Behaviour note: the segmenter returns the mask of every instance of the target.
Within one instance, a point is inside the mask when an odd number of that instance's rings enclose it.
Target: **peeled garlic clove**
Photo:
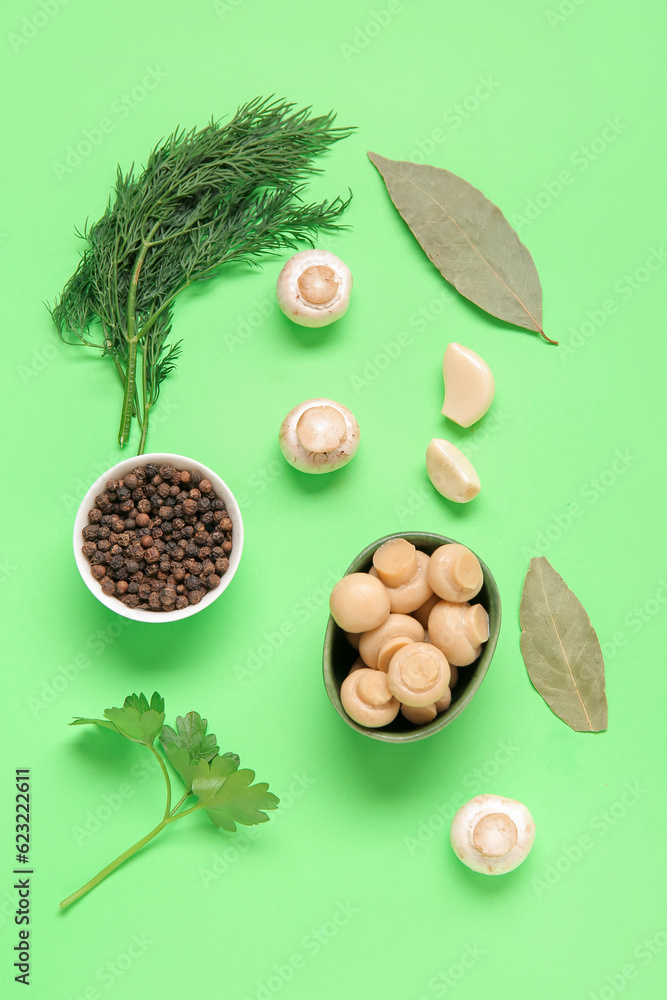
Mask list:
[[[477,496],[481,487],[479,478],[471,463],[462,452],[451,443],[443,439],[433,438],[427,448],[426,457],[427,472],[432,483],[438,492],[448,499],[458,503],[465,503]]]
[[[441,413],[463,427],[469,427],[483,416],[489,408],[494,398],[495,384],[491,370],[483,359],[473,351],[453,341],[446,349],[443,360],[443,375],[445,387],[445,399]]]

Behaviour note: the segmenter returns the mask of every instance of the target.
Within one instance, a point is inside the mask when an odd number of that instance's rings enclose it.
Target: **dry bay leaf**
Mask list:
[[[426,253],[442,274],[460,293],[487,312],[510,323],[539,333],[551,344],[557,343],[546,336],[542,328],[542,294],[540,282],[532,256],[498,207],[486,198],[482,192],[460,177],[444,169],[405,161],[394,161],[369,151],[369,157],[382,176],[392,201]]]
[[[532,559],[525,580],[520,604],[521,652],[532,683],[554,713],[575,731],[598,732],[607,728],[607,703],[605,695],[604,661],[597,635],[584,608],[546,558],[542,556]]]

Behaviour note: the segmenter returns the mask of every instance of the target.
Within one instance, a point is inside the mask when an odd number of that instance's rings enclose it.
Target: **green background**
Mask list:
[[[439,997],[658,997],[667,978],[667,918],[664,875],[665,771],[663,654],[665,609],[663,413],[665,349],[662,322],[664,210],[655,194],[664,187],[664,8],[652,0],[446,3],[404,0],[305,5],[296,0],[160,3],[19,0],[1,14],[4,136],[0,253],[4,370],[1,582],[4,662],[0,978],[13,997],[13,776],[16,766],[33,769],[32,995],[41,1000],[201,993],[229,998]],[[276,309],[273,287],[283,259],[267,262],[260,273],[240,269],[181,297],[174,320],[185,349],[149,433],[149,449],[184,453],[213,467],[234,490],[242,506],[247,541],[240,570],[225,597],[197,617],[157,628],[123,621],[93,599],[76,573],[70,545],[73,514],[90,481],[120,458],[115,439],[121,394],[107,362],[59,345],[46,310],[77,264],[75,227],[100,216],[119,164],[141,163],[159,137],[272,92],[359,128],[324,160],[314,194],[354,193],[346,234],[321,241],[349,263],[356,283],[345,319],[320,333],[294,327]],[[505,621],[492,667],[474,702],[454,725],[422,743],[394,747],[363,738],[344,725],[327,700],[320,675],[328,588],[362,547],[388,531],[440,531],[471,545],[491,567],[501,590]],[[515,225],[534,256],[544,287],[544,328],[561,346],[493,320],[456,295],[425,257],[389,201],[367,151],[444,166],[482,188]],[[66,729],[72,715],[97,715],[135,689],[165,695],[168,721],[193,708],[207,716],[215,734],[283,798],[283,807],[257,832],[223,835],[202,815],[175,826],[64,915],[56,904],[154,825],[162,814],[163,785],[137,748],[104,731]],[[606,653],[610,729],[601,735],[574,734],[550,712],[529,683],[519,652],[518,603],[529,556],[544,552],[587,607]],[[448,844],[449,820],[459,802],[487,790],[523,800],[534,814],[538,835],[530,859],[512,875],[495,879],[475,875],[458,863]],[[360,453],[344,471],[322,478],[299,475],[280,458],[276,432],[285,413],[300,400],[321,394],[348,404],[362,425]],[[467,432],[442,418],[441,354],[452,339],[479,351],[494,371],[498,391],[490,414]],[[479,499],[458,509],[434,493],[426,477],[423,451],[432,436],[446,436],[466,448],[483,482]]]

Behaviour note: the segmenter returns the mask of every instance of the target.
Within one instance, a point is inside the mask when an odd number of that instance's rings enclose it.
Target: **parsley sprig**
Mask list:
[[[60,910],[65,909],[92,889],[169,825],[203,808],[216,827],[235,833],[238,824],[249,826],[267,822],[269,818],[265,811],[277,808],[279,800],[263,782],[254,783],[255,773],[249,769],[239,769],[240,758],[231,752],[220,755],[215,735],[207,733],[207,721],[194,711],[176,718],[176,730],[164,724],[164,699],[155,691],[149,702],[144,693],[127,696],[122,708],[105,709],[103,719],[77,717],[70,725],[99,725],[146,747],[157,759],[166,783],[166,803],[163,817],[157,826],[80,888],[60,903]],[[172,786],[164,756],[182,780],[186,789],[178,802],[172,806]],[[197,803],[182,810],[190,797],[197,799]],[[164,757],[154,745],[158,736]]]

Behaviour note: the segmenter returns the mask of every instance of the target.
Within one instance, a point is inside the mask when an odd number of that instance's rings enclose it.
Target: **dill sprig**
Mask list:
[[[337,221],[351,197],[308,203],[303,199],[306,175],[319,171],[312,161],[352,130],[333,127],[334,113],[311,118],[309,108],[294,111],[294,105],[281,100],[257,98],[245,105],[225,124],[213,120],[201,130],[177,130],[154,148],[142,172],[135,177],[134,166],[125,174],[118,168],[115,190],[100,220],[77,234],[88,243],[78,266],[53,308],[48,307],[62,341],[93,348],[110,357],[123,384],[123,400],[118,438],[121,448],[128,442],[133,416],[137,419],[141,432],[138,455],[144,452],[151,408],[156,404],[162,381],[176,365],[181,342],[169,343],[174,298],[194,282],[214,277],[224,264],[234,261],[256,264],[259,257],[304,243],[312,245],[317,231],[343,228]]]

